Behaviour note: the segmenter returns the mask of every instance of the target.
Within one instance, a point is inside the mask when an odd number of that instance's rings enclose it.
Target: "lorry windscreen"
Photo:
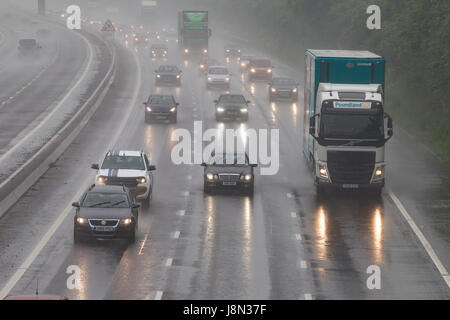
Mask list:
[[[320,134],[323,139],[344,140],[354,139],[375,140],[384,140],[384,121],[382,112],[371,113],[363,112],[342,113],[342,112],[337,113],[333,112],[334,113],[322,113],[320,121]]]
[[[183,30],[183,34],[185,37],[192,38],[208,38],[208,29],[185,29]]]

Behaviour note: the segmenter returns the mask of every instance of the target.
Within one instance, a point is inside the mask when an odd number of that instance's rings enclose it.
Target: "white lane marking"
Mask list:
[[[301,241],[302,239],[302,238],[301,234],[295,234],[295,236],[296,240]]]
[[[177,213],[177,215],[182,216],[186,215],[185,214],[185,210],[178,210]]]
[[[313,294],[308,293],[304,294],[304,296],[305,300],[312,300],[312,295]]]
[[[6,284],[0,292],[0,300],[4,298],[14,287],[28,269],[62,223],[70,212],[72,212],[72,206],[69,204],[57,218],[51,227],[25,260]],[[141,70],[140,63],[136,55],[134,55],[137,68],[137,83],[132,100],[127,110],[127,114],[123,118],[120,130],[116,132],[116,134],[111,142],[112,146],[117,141],[127,122],[133,110],[136,103],[141,85]],[[78,192],[69,203],[78,201],[84,191],[82,188]],[[90,181],[92,181],[93,174],[90,174],[83,183],[82,186],[88,185]],[[104,152],[105,153],[112,148],[108,147]]]
[[[145,237],[143,241],[142,242],[140,249],[138,253],[138,255],[142,255],[142,252],[145,247],[145,245],[147,241],[148,237],[148,233],[144,235],[146,236]]]
[[[171,266],[173,262],[173,258],[168,258],[166,261],[165,266],[167,267]]]
[[[175,231],[173,234],[173,238],[176,239],[178,239],[180,236],[180,231]]]
[[[80,36],[87,45],[89,54],[88,62],[81,76],[77,81],[74,86],[72,86],[65,96],[64,96],[48,115],[34,128],[26,135],[19,141],[7,151],[4,154],[0,155],[0,161],[6,157],[25,142],[37,132],[42,126],[46,124],[49,119],[58,111],[65,102],[71,95],[72,93],[80,84],[87,76],[92,64],[93,58],[93,50],[92,46],[86,38],[77,33],[74,33]]]
[[[408,213],[404,206],[398,198],[392,191],[390,188],[386,188],[387,192],[411,228],[421,243],[435,265],[449,288],[450,288],[450,276],[447,270],[438,257],[431,245],[425,237],[422,232]]]
[[[157,292],[156,290],[155,299],[156,300],[161,300],[163,295],[163,291],[162,290],[158,290]]]
[[[291,212],[291,216],[292,218],[296,218],[297,216],[296,212]]]

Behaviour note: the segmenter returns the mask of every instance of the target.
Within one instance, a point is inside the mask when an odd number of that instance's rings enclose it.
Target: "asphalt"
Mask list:
[[[450,299],[450,291],[435,265],[388,193],[395,194],[428,240],[444,266],[450,269],[449,240],[450,173],[448,169],[428,151],[401,130],[396,130],[394,137],[387,147],[387,188],[379,198],[356,192],[340,192],[321,199],[316,198],[313,182],[304,162],[301,150],[303,123],[302,96],[296,105],[288,102],[268,103],[267,84],[261,82],[251,86],[239,72],[237,64],[229,63],[233,73],[231,92],[242,92],[251,101],[250,120],[243,127],[261,129],[280,128],[280,171],[274,176],[263,176],[256,170],[255,197],[233,194],[203,195],[203,168],[198,165],[175,165],[171,160],[171,135],[176,128],[186,128],[192,133],[194,120],[202,120],[204,128],[239,128],[237,123],[216,124],[212,102],[221,91],[205,91],[203,77],[198,75],[196,62],[183,63],[174,44],[169,45],[169,62],[177,63],[184,70],[181,88],[154,88],[154,69],[162,62],[150,60],[146,48],[126,48],[117,43],[117,75],[112,89],[106,96],[103,103],[75,141],[55,164],[0,220],[0,291],[24,264],[28,267],[12,288],[10,294],[33,293],[38,279],[41,292],[62,294],[72,299],[398,299]],[[72,235],[74,211],[69,206],[93,180],[94,174],[89,164],[98,162],[110,147],[117,149],[143,149],[149,156],[150,162],[156,165],[154,194],[149,207],[140,209],[139,226],[136,243],[130,246],[121,241],[95,241],[74,245]],[[172,92],[180,104],[177,124],[145,124],[143,103],[151,92]],[[67,288],[67,268],[73,264],[81,268],[81,288],[73,290]],[[373,290],[367,288],[367,268],[373,265],[379,266],[381,273],[381,288]],[[214,38],[212,54],[222,59],[224,41]],[[46,242],[41,240],[60,215],[61,222]],[[275,71],[279,74],[289,73],[290,67],[279,65]],[[28,266],[29,256],[34,252],[38,253]]]

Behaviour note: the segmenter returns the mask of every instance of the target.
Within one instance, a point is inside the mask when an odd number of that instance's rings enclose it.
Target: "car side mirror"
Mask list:
[[[216,100],[212,101],[217,104],[218,102],[217,98]]]
[[[72,206],[78,208],[80,207],[80,203],[78,202],[74,202],[73,201]]]
[[[206,163],[204,161],[203,163],[202,161],[201,166],[206,167]]]
[[[249,104],[252,102],[250,100],[246,100],[246,103]]]
[[[159,71],[156,69],[153,71],[156,73]]]
[[[156,166],[154,165],[149,165],[148,167],[148,171],[155,171],[156,170]]]
[[[147,102],[143,102],[143,105],[147,105]]]
[[[92,169],[99,170],[99,165],[97,164],[92,164],[91,167]]]
[[[132,206],[133,209],[136,209],[141,207],[142,206],[138,203],[134,203]]]

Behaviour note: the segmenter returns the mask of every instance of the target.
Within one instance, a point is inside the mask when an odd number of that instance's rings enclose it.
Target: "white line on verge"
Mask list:
[[[421,243],[435,265],[449,288],[450,288],[450,276],[447,271],[445,267],[440,260],[432,247],[422,232],[418,227],[396,195],[394,194],[390,188],[386,188],[386,190],[393,201],[409,225]]]

